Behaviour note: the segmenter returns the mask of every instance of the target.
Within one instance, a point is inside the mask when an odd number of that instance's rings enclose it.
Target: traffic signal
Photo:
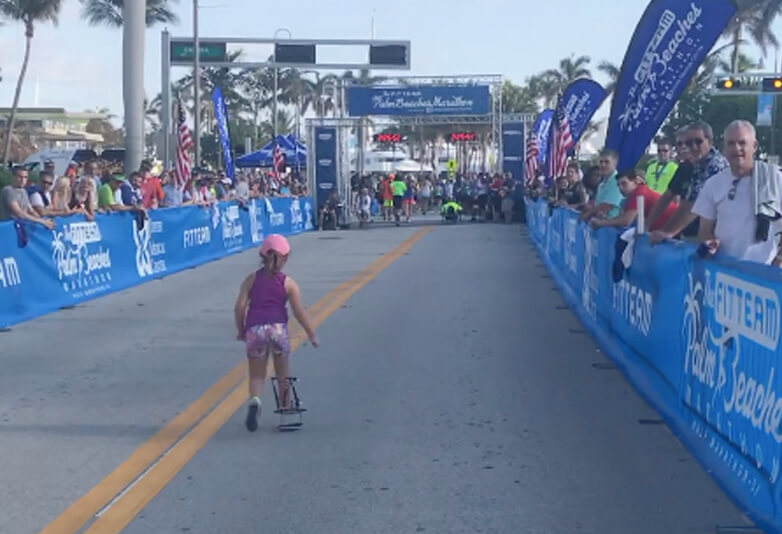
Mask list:
[[[732,78],[725,78],[718,80],[717,85],[718,90],[728,91],[740,89],[741,85],[740,81]]]
[[[782,92],[782,77],[775,77],[771,78],[764,78],[763,81],[762,88],[763,92],[767,92],[771,93],[778,92]]]

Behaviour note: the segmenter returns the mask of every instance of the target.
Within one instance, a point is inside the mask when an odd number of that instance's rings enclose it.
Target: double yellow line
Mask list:
[[[121,532],[132,520],[194,456],[231,416],[240,408],[247,399],[245,369],[246,364],[242,362],[221,378],[188,407],[137,449],[111,473],[79,499],[72,504],[59,516],[42,530],[39,534],[76,534],[92,520],[84,534],[108,534]],[[379,274],[385,268],[412,248],[431,228],[418,231],[391,251],[383,255],[355,276],[330,292],[310,308],[311,319],[316,327],[349,300],[351,296]],[[306,334],[299,328],[292,332],[292,350],[296,350],[306,339]]]

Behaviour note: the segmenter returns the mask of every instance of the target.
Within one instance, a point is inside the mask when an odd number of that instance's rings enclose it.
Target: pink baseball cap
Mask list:
[[[269,251],[273,251],[281,255],[285,256],[290,253],[290,246],[286,238],[279,234],[269,234],[264,240],[261,246],[259,253],[261,256],[265,256]]]

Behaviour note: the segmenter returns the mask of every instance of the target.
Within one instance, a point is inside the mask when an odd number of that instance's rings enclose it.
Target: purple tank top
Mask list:
[[[262,268],[256,272],[255,279],[249,293],[250,302],[245,324],[247,328],[261,325],[282,323],[288,323],[287,302],[287,296],[285,288],[286,275],[280,272],[269,277]]]

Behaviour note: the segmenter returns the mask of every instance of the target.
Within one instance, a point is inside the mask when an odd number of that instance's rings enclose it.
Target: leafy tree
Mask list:
[[[2,159],[2,164],[5,165],[8,161],[10,153],[16,116],[23,83],[29,63],[32,41],[36,24],[44,22],[51,22],[57,25],[59,12],[62,4],[62,0],[0,0],[0,14],[14,21],[22,23],[25,29],[25,36],[26,40],[24,57],[21,70],[18,78],[6,131]]]

